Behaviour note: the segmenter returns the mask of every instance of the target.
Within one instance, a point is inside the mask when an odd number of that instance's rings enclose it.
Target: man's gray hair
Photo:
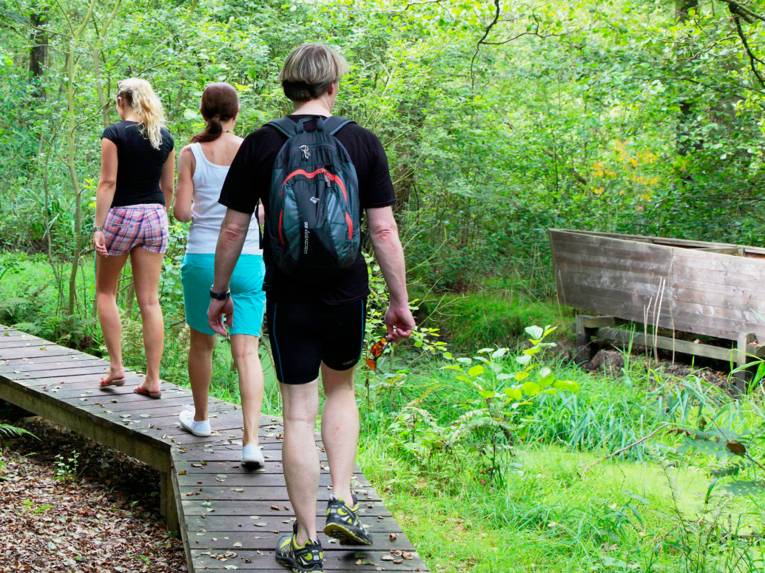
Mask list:
[[[348,71],[348,65],[345,59],[334,49],[324,44],[318,43],[306,43],[294,49],[287,58],[279,77],[287,97],[293,101],[300,102],[318,98],[326,92],[331,84],[338,82],[343,75]]]

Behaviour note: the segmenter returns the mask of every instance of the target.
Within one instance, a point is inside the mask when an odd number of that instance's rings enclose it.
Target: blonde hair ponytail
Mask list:
[[[162,142],[162,136],[161,129],[165,123],[164,113],[161,102],[148,81],[137,78],[129,78],[119,82],[117,97],[121,97],[129,108],[137,115],[144,134],[155,149],[159,149]]]

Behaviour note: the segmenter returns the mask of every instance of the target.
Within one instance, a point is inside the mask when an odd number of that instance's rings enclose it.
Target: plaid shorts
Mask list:
[[[123,207],[114,207],[110,209],[104,224],[104,232],[108,253],[111,257],[129,254],[134,248],[139,247],[151,252],[162,254],[166,251],[168,244],[168,220],[166,210],[162,204],[139,204]]]

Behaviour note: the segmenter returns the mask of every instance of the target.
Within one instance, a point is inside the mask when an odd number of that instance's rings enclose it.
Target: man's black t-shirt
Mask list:
[[[233,210],[252,214],[259,198],[267,212],[273,164],[279,151],[286,140],[286,136],[273,127],[264,126],[246,137],[230,168],[220,196],[220,203]],[[366,265],[361,252],[352,266],[346,269],[307,276],[297,276],[286,274],[270,262],[268,239],[264,236],[264,257],[267,269],[264,287],[270,300],[280,302],[323,302],[329,304],[339,304],[365,298],[368,294],[368,278]],[[386,207],[395,203],[395,196],[384,150],[378,138],[371,132],[355,124],[348,124],[336,136],[348,151],[357,173],[359,184],[360,209]],[[313,118],[306,125],[307,130],[314,129],[316,116],[290,115],[290,119]]]
[[[117,146],[118,160],[116,187],[112,207],[121,207],[139,204],[164,203],[164,198],[159,185],[163,166],[174,146],[173,138],[166,128],[161,128],[162,142],[159,149],[153,148],[148,138],[144,135],[140,124],[132,121],[121,121],[104,129],[102,137],[110,140]]]

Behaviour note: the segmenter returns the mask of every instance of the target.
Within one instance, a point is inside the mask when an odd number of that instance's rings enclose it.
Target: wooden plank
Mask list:
[[[34,360],[29,358],[11,359],[5,359],[0,352],[0,368],[15,370],[22,372],[55,368],[64,369],[70,367],[80,367],[83,365],[101,363],[108,369],[108,362],[98,358],[90,357],[86,355],[56,356],[36,357]]]
[[[210,473],[194,474],[185,473],[178,476],[179,485],[184,487],[205,486],[224,486],[229,487],[240,486],[284,486],[285,482],[283,475],[256,471],[232,470],[226,472],[215,474]],[[359,474],[354,474],[352,481],[352,489],[367,488],[372,487],[364,476]],[[331,479],[329,473],[324,472],[320,473],[320,486],[327,486],[331,484]]]
[[[105,373],[104,367],[100,363],[95,365],[81,365],[69,368],[60,368],[53,371],[49,369],[41,370],[27,370],[17,369],[13,370],[0,368],[4,373],[18,375],[20,380],[27,380],[34,379],[36,380],[48,378],[64,378],[70,376],[95,375],[100,379]]]
[[[272,528],[265,528],[247,533],[237,532],[220,532],[216,531],[202,532],[189,532],[189,541],[192,551],[201,549],[219,551],[231,550],[236,551],[262,550],[273,554],[279,535],[292,532],[292,519],[277,521]],[[413,552],[415,550],[412,544],[404,534],[397,529],[382,529],[375,531],[369,530],[375,544],[371,547],[377,550],[387,550],[396,549]],[[352,547],[340,545],[335,539],[330,539],[320,531],[318,535],[325,552],[334,551],[350,551]],[[395,534],[394,540],[390,541],[390,533]],[[265,519],[256,523],[266,523]],[[369,525],[374,525],[374,519]]]
[[[45,346],[51,345],[45,341],[39,340],[15,339],[5,340],[0,337],[0,351],[19,348],[33,348]]]
[[[264,516],[268,515],[275,516],[292,515],[292,510],[289,502],[285,500],[277,501],[250,500],[246,505],[238,501],[227,500],[211,502],[194,498],[185,498],[181,497],[180,501],[187,519],[191,516],[205,516],[209,518],[213,516],[225,517],[245,517],[249,519],[250,515]],[[373,501],[360,504],[360,513],[370,516],[391,516],[390,512],[382,502]],[[318,504],[317,509],[317,517],[324,517],[324,510],[327,504]],[[275,511],[272,506],[282,508]]]
[[[273,486],[217,486],[180,486],[181,495],[184,499],[197,498],[204,500],[223,501],[227,500],[236,501],[266,501],[283,502],[288,499],[286,488]],[[361,504],[367,501],[381,501],[380,495],[371,488],[364,488],[354,492]],[[327,501],[331,495],[328,487],[319,487],[317,499],[321,501]]]
[[[243,548],[264,548],[257,545],[251,546],[247,543],[253,543],[253,535],[271,533],[275,531],[282,533],[291,532],[294,516],[286,511],[283,515],[271,515],[267,516],[259,515],[234,517],[213,515],[203,516],[191,516],[187,518],[188,531],[195,534],[198,539],[207,542],[202,546],[219,548],[232,546],[221,534],[226,533],[230,539],[241,542]],[[362,516],[361,519],[371,533],[401,533],[401,527],[391,516]],[[374,540],[381,546],[389,545],[388,536],[378,535],[379,539]],[[205,536],[207,533],[221,539],[215,540]],[[273,544],[264,547],[273,550]],[[323,518],[319,520],[322,527],[324,522]],[[221,541],[221,545],[214,544]]]
[[[328,547],[325,547],[324,571],[376,571],[382,568],[386,571],[428,571],[419,559],[419,556],[415,553],[412,560],[405,560],[400,564],[381,559],[383,556],[390,555],[390,551],[373,551],[353,550],[345,548],[341,551],[328,551]],[[196,571],[213,570],[225,570],[227,565],[236,565],[238,570],[242,571],[255,570],[273,570],[274,564],[273,552],[249,551],[218,551],[192,550],[192,558],[194,562]],[[226,559],[225,554],[235,555]]]
[[[203,448],[197,447],[195,448],[191,447],[183,451],[179,451],[176,459],[189,462],[198,463],[217,461],[225,461],[237,463],[241,461],[241,447],[236,445],[230,446],[220,445],[208,451]],[[264,457],[267,462],[271,461],[282,462],[282,453],[281,448],[270,450],[264,450]],[[319,456],[320,462],[327,462],[326,453],[320,451]]]
[[[131,400],[117,400],[112,396],[101,393],[88,395],[85,408],[93,408],[104,407],[116,412],[126,411],[142,411],[161,410],[173,407],[177,408],[178,413],[185,407],[193,404],[191,396],[181,395],[183,396],[169,397],[164,396],[159,400],[153,400],[149,401],[145,399],[141,400],[137,399]]]
[[[599,329],[597,333],[598,337],[609,341],[626,345],[632,344],[643,347],[650,348],[656,347],[678,353],[701,356],[724,361],[730,361],[735,359],[736,349],[729,349],[662,336],[655,336],[650,334],[646,337],[643,332],[632,332],[621,329],[608,327]]]
[[[34,358],[45,356],[50,357],[78,356],[80,354],[76,351],[54,345],[31,348],[14,349],[4,350],[2,353],[4,359],[11,359]]]

